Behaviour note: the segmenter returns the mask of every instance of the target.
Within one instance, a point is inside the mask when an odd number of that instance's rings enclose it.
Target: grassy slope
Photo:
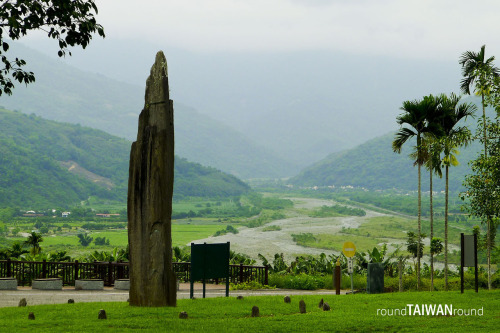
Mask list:
[[[391,145],[395,133],[389,133],[383,136],[373,139],[352,149],[332,154],[304,170],[295,177],[290,179],[290,183],[303,186],[327,186],[331,185],[340,186],[349,185],[363,187],[370,189],[389,189],[394,188],[408,190],[417,190],[417,168],[413,166],[413,162],[408,156],[412,149],[405,146],[401,154],[397,154],[392,151]],[[450,169],[450,191],[460,190],[464,176],[470,172],[467,162],[475,157],[480,148],[475,144],[467,148],[460,149],[461,154],[457,157],[461,165]],[[434,176],[434,191],[444,190],[444,180]],[[429,186],[428,173],[423,167],[422,180],[422,187],[426,192]]]
[[[73,125],[51,121],[42,118],[9,111],[0,108],[0,188],[0,206],[21,206],[42,207],[53,206],[57,207],[70,205],[86,199],[92,194],[101,198],[125,201],[128,178],[128,170],[130,142],[100,131],[77,125]],[[208,168],[181,158],[176,158],[174,196],[205,196],[224,197],[238,195],[247,191],[249,187],[237,178],[212,168]],[[111,190],[106,189],[107,185],[99,186],[91,181],[70,173],[60,166],[61,161],[74,161],[84,169],[109,180],[114,185]]]
[[[0,148],[2,152],[0,159],[0,169],[2,176],[0,180],[1,190],[4,195],[0,196],[0,206],[26,205],[33,207],[38,207],[51,204],[57,207],[71,204],[84,200],[89,196],[93,195],[108,199],[124,200],[126,196],[126,181],[128,173],[128,164],[124,162],[128,157],[129,144],[126,140],[117,138],[103,132],[79,126],[53,122],[37,117],[0,109]],[[77,175],[72,174],[59,165],[59,161],[74,161],[87,170],[107,179],[115,185],[109,190]]]
[[[24,308],[0,308],[0,330],[5,332],[23,330],[41,332],[103,332],[137,330],[152,332],[164,331],[181,332],[215,332],[238,331],[260,332],[329,331],[444,331],[496,331],[500,322],[497,303],[500,296],[500,291],[484,292],[477,294],[468,290],[463,296],[458,292],[447,292],[393,293],[377,295],[362,294],[342,296],[292,296],[291,304],[285,304],[281,296],[246,297],[242,300],[237,300],[233,297],[189,300],[178,300],[178,306],[167,308],[143,308],[131,307],[124,303],[86,303],[32,306]],[[406,309],[408,304],[421,304],[452,305],[454,309],[483,309],[483,316],[387,316],[377,315],[377,309]],[[332,311],[326,312],[319,309],[317,305],[321,297],[332,306]],[[299,314],[298,305],[300,298],[306,302],[308,313]],[[254,304],[260,308],[260,318],[253,318],[249,315]],[[97,320],[98,309],[106,309],[108,320]],[[178,318],[179,311],[186,311],[190,318],[184,321]],[[33,312],[37,318],[33,321],[27,319],[29,312]]]
[[[144,103],[144,82],[138,82],[137,86],[110,79],[94,73],[84,72],[17,43],[10,43],[12,53],[27,61],[27,68],[36,74],[36,82],[26,87],[18,83],[12,96],[1,96],[0,105],[29,114],[33,113],[49,119],[88,126],[134,141],[137,134],[137,122]],[[207,165],[244,178],[261,177],[278,177],[295,173],[299,170],[288,161],[281,159],[264,146],[256,144],[237,131],[193,109],[178,102],[173,95],[175,112],[176,148],[179,156]],[[174,91],[177,87],[171,87]]]

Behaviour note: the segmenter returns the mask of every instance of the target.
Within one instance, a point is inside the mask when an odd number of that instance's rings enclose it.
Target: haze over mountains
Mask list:
[[[103,40],[95,39],[86,50],[75,49],[73,57],[67,57],[65,61],[83,70],[99,73],[137,86],[142,98],[143,86],[156,51],[162,49],[167,57],[173,100],[178,104],[190,105],[199,112],[231,127],[253,143],[260,146],[285,162],[284,170],[276,170],[281,177],[294,175],[301,168],[306,167],[332,153],[353,147],[375,137],[397,129],[395,118],[403,100],[419,98],[430,93],[458,92],[460,78],[459,53],[456,58],[445,61],[416,61],[394,57],[352,55],[333,51],[260,52],[192,52],[132,39],[122,40],[110,37]],[[54,45],[44,39],[30,41],[30,46],[46,52],[55,57]],[[256,174],[238,172],[244,178],[261,176]],[[214,165],[223,170],[233,172],[225,162],[225,166]],[[273,161],[266,157],[261,163]],[[178,154],[183,154],[179,145]]]
[[[372,138],[396,129],[395,118],[403,99],[415,99],[427,94],[446,91],[445,87],[459,87],[459,64],[433,62],[415,67],[402,60],[382,58],[347,57],[343,55],[297,53],[253,56],[247,54],[229,55],[213,54],[200,55],[174,49],[167,51],[172,94],[175,104],[176,154],[189,160],[211,166],[245,179],[258,177],[273,178],[295,176],[302,169],[307,168],[290,182],[306,186],[323,185],[352,185],[376,188],[390,188],[398,184],[403,188],[412,188],[416,183],[405,178],[414,171],[406,154],[397,155],[391,152],[389,135],[366,142]],[[85,125],[134,140],[137,128],[137,117],[143,105],[143,85],[148,74],[151,60],[156,50],[153,45],[145,43],[131,44],[116,40],[96,41],[93,47],[67,58],[66,62],[87,70],[83,71],[19,44],[13,44],[12,52],[28,61],[29,69],[35,72],[38,81],[27,88],[17,84],[13,97],[1,96],[0,105],[52,119]],[[390,169],[399,164],[402,178],[398,179]],[[95,72],[104,73],[130,83],[111,79]],[[113,62],[109,53],[111,47],[114,53]],[[184,105],[183,100],[198,108]],[[467,173],[465,166],[459,174]],[[302,63],[302,59],[316,59]],[[467,164],[468,155],[461,163]]]
[[[0,96],[0,106],[30,114],[34,113],[45,118],[72,123],[76,123],[98,129],[132,140],[136,139],[138,116],[143,107],[144,88],[110,79],[104,76],[80,70],[18,44],[13,44],[11,51],[29,63],[29,70],[35,72],[36,82],[26,87],[18,83],[12,96]],[[189,160],[220,169],[243,178],[260,177],[276,177],[295,174],[299,168],[289,161],[278,157],[271,151],[255,143],[234,129],[174,100],[176,140],[176,154]]]

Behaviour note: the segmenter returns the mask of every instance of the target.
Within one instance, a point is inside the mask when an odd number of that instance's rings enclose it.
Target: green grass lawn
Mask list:
[[[314,238],[305,239],[297,243],[302,246],[318,248],[330,250],[341,251],[343,243],[347,240],[354,242],[358,251],[365,251],[370,250],[382,243],[388,244],[406,242],[407,236],[406,231],[417,231],[417,223],[415,219],[410,219],[402,217],[390,216],[380,216],[371,218],[356,228],[343,228],[337,235],[327,234],[313,234]],[[449,236],[450,244],[459,245],[460,239],[460,232],[464,232],[463,227],[457,223],[450,224],[449,231]],[[441,229],[443,222],[435,220],[435,237],[445,238],[442,235]],[[422,223],[422,232],[425,233],[428,228],[429,222],[424,220]],[[426,246],[424,252],[428,253],[428,249]],[[402,245],[403,251],[407,247]]]
[[[77,257],[96,250],[100,251],[104,250],[109,251],[116,247],[121,248],[125,248],[128,243],[128,231],[125,229],[109,229],[107,230],[98,230],[92,231],[89,235],[95,239],[97,237],[105,237],[110,240],[110,245],[96,245],[93,241],[89,246],[85,247],[80,245],[77,235],[78,231],[74,230],[70,233],[57,233],[55,236],[51,235],[43,235],[43,242],[39,244],[45,252],[66,250],[70,256]],[[219,222],[214,222],[213,219],[193,219],[192,221],[182,220],[172,222],[172,238],[173,246],[184,246],[195,240],[206,238],[213,235],[216,231],[225,229],[226,225]],[[9,240],[14,241],[24,242],[26,237],[13,237]]]
[[[172,226],[172,239],[174,246],[183,246],[189,243],[194,240],[205,238],[213,235],[216,231],[221,230],[226,228],[226,225],[218,224],[200,224],[196,225],[174,224]]]
[[[361,294],[340,296],[291,296],[292,302],[286,305],[281,296],[262,296],[246,297],[239,301],[235,297],[188,300],[178,300],[178,307],[164,308],[144,308],[132,307],[125,303],[84,303],[4,308],[0,309],[0,331],[5,332],[23,331],[46,332],[119,332],[137,330],[152,332],[291,332],[352,331],[356,332],[377,331],[427,331],[460,332],[475,331],[490,332],[497,331],[500,323],[500,312],[498,306],[500,291],[496,290],[491,292],[482,292],[477,294],[468,290],[463,296],[458,292],[448,292],[392,293],[376,295]],[[408,304],[431,305],[452,306],[456,312],[450,316],[436,315],[419,315],[412,310],[412,315],[408,315]],[[317,305],[322,297],[331,305],[332,311],[321,311]],[[306,303],[308,313],[300,314],[298,304],[302,298]],[[260,308],[260,317],[254,318],[250,316],[253,305]],[[106,309],[107,320],[98,320],[97,316],[100,309]],[[394,309],[406,309],[407,315],[387,315],[394,312]],[[463,315],[471,309],[482,310],[482,315]],[[188,312],[189,319],[178,319],[180,311]],[[33,312],[36,320],[28,320],[28,312]]]
[[[344,242],[348,240],[353,242],[356,246],[357,251],[366,251],[367,249],[371,249],[379,243],[381,242],[381,240],[364,236],[360,236],[347,234],[338,234],[334,235],[330,234],[313,234],[314,239],[310,237],[301,239],[300,241],[296,241],[297,244],[302,246],[323,249],[327,250],[342,251],[342,247]]]

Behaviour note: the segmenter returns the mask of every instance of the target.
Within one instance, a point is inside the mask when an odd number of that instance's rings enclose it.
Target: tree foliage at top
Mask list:
[[[27,35],[30,31],[39,30],[44,31],[48,37],[57,40],[59,49],[58,56],[63,57],[66,53],[71,54],[67,47],[79,45],[85,48],[89,43],[94,32],[103,37],[105,36],[103,27],[96,22],[95,15],[99,12],[93,0],[7,0],[1,2],[0,11],[0,56],[4,67],[0,69],[0,96],[3,92],[11,96],[14,85],[13,80],[22,83],[28,84],[35,81],[35,76],[33,72],[29,72],[22,69],[26,62],[18,58],[9,58],[5,55],[9,49],[9,44],[5,39],[17,40]]]
[[[471,161],[472,174],[466,176],[464,183],[466,190],[461,193],[461,199],[467,202],[464,208],[472,215],[478,217],[485,221],[489,219],[493,222],[491,229],[494,231],[500,219],[500,126],[496,121],[492,122],[487,119],[486,129],[489,143],[487,145],[488,149],[487,153],[482,152],[475,160]]]

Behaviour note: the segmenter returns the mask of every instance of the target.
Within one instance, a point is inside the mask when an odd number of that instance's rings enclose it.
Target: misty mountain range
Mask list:
[[[254,178],[279,178],[299,175],[291,180],[298,185],[326,185],[335,184],[367,186],[362,179],[383,180],[376,173],[390,173],[390,161],[398,160],[404,170],[411,168],[411,162],[391,154],[389,135],[374,141],[376,156],[368,155],[356,147],[372,138],[396,129],[395,118],[402,100],[393,96],[404,95],[406,99],[420,99],[421,95],[408,96],[409,92],[430,87],[440,94],[437,85],[458,85],[457,68],[430,62],[428,68],[407,66],[403,61],[390,62],[386,59],[364,59],[353,57],[338,64],[326,55],[316,55],[317,62],[300,64],[300,55],[294,54],[283,60],[278,54],[269,57],[244,55],[230,59],[226,56],[207,55],[205,58],[177,50],[167,51],[171,94],[174,99],[176,138],[176,154],[189,160],[213,167],[245,179]],[[117,61],[110,63],[102,42],[97,41],[96,46],[67,59],[67,64],[17,43],[12,45],[12,52],[28,61],[29,69],[34,71],[38,81],[27,88],[17,84],[12,97],[0,97],[0,105],[10,109],[36,114],[49,119],[90,126],[135,141],[138,115],[143,105],[144,83],[154,56],[153,46],[147,44],[136,46],[136,53],[127,53],[127,43],[111,40]],[[88,69],[97,51],[103,61],[94,62],[95,70],[117,77],[123,81],[114,80],[100,74],[80,70],[69,64]],[[384,159],[373,170],[375,174],[367,178],[358,176],[371,171],[366,166],[369,161]],[[353,155],[359,163],[358,168],[350,168],[350,162],[343,157]],[[422,76],[429,75],[430,82],[423,84]],[[337,67],[329,68],[325,63],[334,63]],[[130,64],[133,58],[137,61],[136,66]],[[198,108],[185,105],[183,100]],[[381,188],[376,180],[373,187]]]
[[[103,40],[95,39],[85,50],[75,49],[72,56],[56,63],[65,62],[85,71],[103,74],[129,84],[127,96],[135,98],[125,114],[140,112],[145,81],[157,50],[162,49],[167,57],[172,96],[176,104],[177,130],[183,130],[181,105],[188,105],[198,112],[237,132],[255,148],[268,154],[258,162],[269,165],[246,172],[239,167],[231,167],[232,162],[216,164],[207,158],[192,155],[184,144],[185,140],[179,131],[177,153],[191,160],[219,168],[244,178],[259,177],[293,176],[301,169],[335,152],[354,147],[370,139],[398,129],[394,118],[400,113],[399,108],[404,100],[419,98],[430,93],[458,92],[460,77],[459,55],[447,62],[406,60],[395,58],[352,55],[332,51],[316,52],[287,52],[263,54],[241,53],[196,53],[141,41],[107,38]],[[32,40],[29,45],[51,55],[52,60],[56,57],[55,46],[48,40]],[[113,80],[115,88],[122,85]],[[267,172],[254,172],[265,168]],[[214,156],[218,161],[222,157]]]
[[[92,73],[81,71],[16,43],[11,49],[17,55],[25,59],[29,64],[28,69],[36,73],[36,82],[26,87],[18,84],[12,96],[1,95],[0,104],[6,108],[40,116],[48,119],[71,123],[76,123],[98,129],[131,140],[136,139],[138,116],[143,106],[144,87],[135,86]],[[187,159],[228,172],[241,178],[264,177],[280,177],[298,172],[298,167],[285,159],[279,157],[270,150],[253,142],[242,134],[226,125],[174,100],[174,116],[176,136],[176,154]]]

